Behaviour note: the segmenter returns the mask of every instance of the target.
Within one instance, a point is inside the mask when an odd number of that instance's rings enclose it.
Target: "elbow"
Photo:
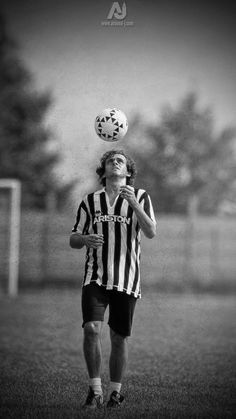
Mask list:
[[[150,239],[154,238],[156,235],[156,226],[154,226],[146,233],[146,237]]]
[[[72,237],[70,237],[69,242],[70,247],[73,248],[73,242]]]
[[[147,236],[147,238],[152,239],[156,236],[156,233],[157,232],[154,231],[150,232]]]
[[[74,249],[75,247],[75,242],[73,233],[70,237],[69,242],[70,247]]]
[[[149,226],[149,229],[147,233],[147,238],[152,239],[156,236],[156,232],[157,226],[156,220],[154,221],[153,219]]]
[[[74,249],[81,249],[84,245],[84,244],[81,240],[80,235],[76,233],[74,233],[70,236],[69,243],[70,247]]]

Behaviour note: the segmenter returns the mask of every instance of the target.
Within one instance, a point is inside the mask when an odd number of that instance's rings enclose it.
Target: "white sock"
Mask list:
[[[113,391],[117,391],[119,394],[121,389],[122,384],[117,382],[112,382],[111,380],[109,388],[109,393],[110,395]]]
[[[96,395],[97,394],[101,395],[103,394],[101,382],[101,378],[99,377],[95,378],[91,378],[90,381],[90,385]]]

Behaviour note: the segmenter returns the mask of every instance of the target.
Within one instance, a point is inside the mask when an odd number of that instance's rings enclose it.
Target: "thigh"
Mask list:
[[[104,321],[104,314],[107,307],[109,301],[107,296],[106,291],[103,287],[96,284],[90,284],[82,287],[82,302],[81,300],[82,308],[83,322],[82,327],[84,327],[85,323],[94,321],[98,321],[100,322]]]
[[[114,332],[123,336],[130,336],[132,328],[134,312],[137,299],[134,297],[122,292],[116,291],[110,291],[109,308],[109,318],[108,323],[110,327]]]

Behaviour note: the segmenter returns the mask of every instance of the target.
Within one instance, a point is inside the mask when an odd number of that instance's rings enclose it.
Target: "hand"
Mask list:
[[[134,191],[134,188],[128,185],[125,185],[120,187],[120,195],[121,197],[126,199],[130,204],[138,202],[136,200],[136,199]]]
[[[98,248],[103,245],[104,241],[103,234],[89,234],[84,236],[85,245],[89,248],[97,249]]]

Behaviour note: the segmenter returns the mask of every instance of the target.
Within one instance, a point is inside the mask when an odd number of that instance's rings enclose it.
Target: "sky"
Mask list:
[[[53,105],[48,113],[46,122],[53,132],[63,159],[57,171],[58,175],[63,182],[73,178],[78,178],[78,193],[82,194],[92,186],[96,164],[102,153],[114,146],[99,139],[94,130],[94,118],[105,108],[115,107],[122,110],[130,121],[137,111],[148,121],[158,121],[163,105],[168,104],[175,106],[186,93],[193,90],[198,93],[200,106],[210,106],[213,112],[216,128],[220,130],[227,125],[236,125],[236,7],[234,2],[225,1],[209,2],[174,0],[154,1],[126,0],[126,15],[123,21],[127,24],[106,26],[107,16],[114,2],[105,0],[1,0],[1,9],[6,19],[8,28],[11,34],[18,42],[25,67],[31,71],[34,85],[39,91],[50,90],[53,98]],[[121,21],[113,17],[112,22]],[[122,7],[123,1],[118,3]]]

